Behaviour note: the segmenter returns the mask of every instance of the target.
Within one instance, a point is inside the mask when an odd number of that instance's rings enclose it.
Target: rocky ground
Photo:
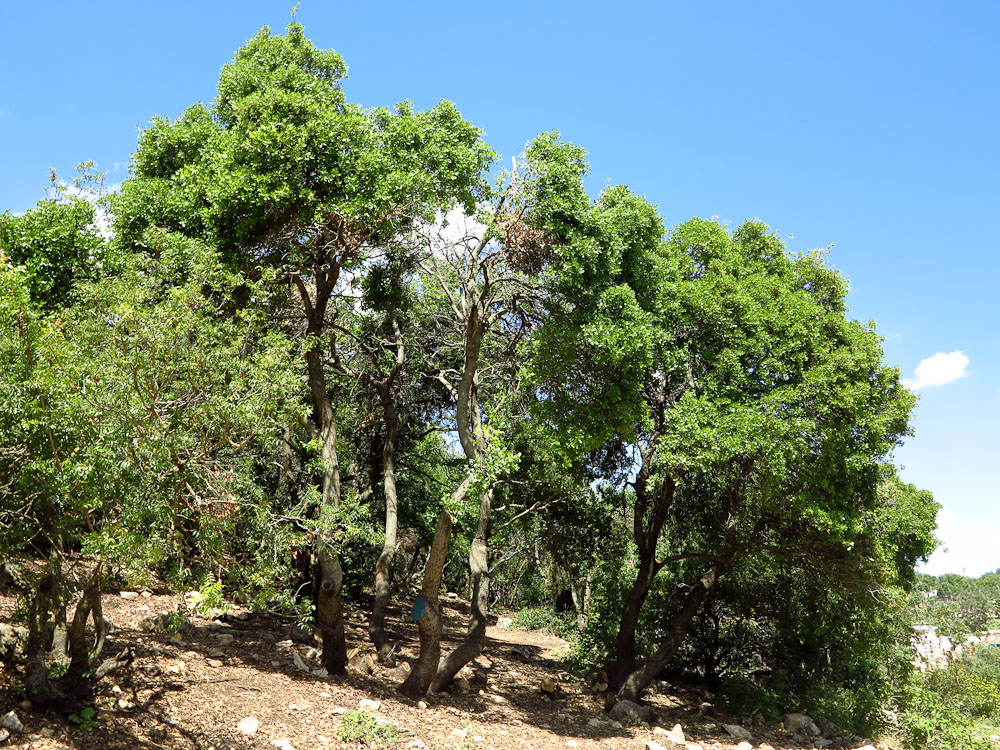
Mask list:
[[[487,650],[451,692],[432,695],[424,702],[410,701],[395,692],[404,672],[370,664],[363,657],[368,644],[364,613],[351,614],[347,640],[361,651],[349,676],[333,680],[319,672],[312,637],[278,618],[233,608],[215,619],[191,615],[189,628],[178,634],[149,630],[159,615],[184,608],[182,596],[147,592],[106,592],[103,611],[115,625],[107,654],[131,645],[137,655],[132,665],[103,681],[92,711],[71,722],[59,714],[34,712],[15,691],[11,674],[0,665],[0,728],[0,737],[8,733],[0,748],[106,750],[241,750],[255,748],[303,750],[378,747],[472,750],[491,748],[609,748],[713,750],[785,750],[817,746],[821,739],[796,739],[781,728],[756,725],[717,713],[707,695],[662,685],[644,701],[651,714],[647,723],[629,727],[603,711],[604,697],[595,693],[586,681],[562,671],[559,658],[569,644],[550,635],[489,627]],[[467,604],[447,599],[445,649],[455,646],[466,622]],[[416,656],[416,627],[400,623],[392,635],[400,640],[401,663]],[[831,737],[830,748],[859,748],[862,740]],[[740,724],[749,736],[735,738],[722,726]],[[554,700],[540,689],[547,679],[558,685]],[[0,597],[0,622],[14,602]]]

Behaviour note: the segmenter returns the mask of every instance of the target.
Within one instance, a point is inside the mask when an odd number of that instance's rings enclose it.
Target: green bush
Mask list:
[[[518,611],[512,619],[512,628],[531,631],[544,631],[565,639],[575,639],[578,631],[574,614],[559,614],[544,608],[530,607]]]
[[[391,745],[398,740],[394,726],[380,724],[374,715],[358,710],[344,713],[339,735],[344,742],[357,743],[364,746]]]
[[[938,692],[925,683],[914,686],[906,697],[904,709],[900,713],[899,719],[901,739],[908,750],[987,750],[993,746],[989,740],[979,735],[976,722],[964,713],[959,703],[953,698]]]

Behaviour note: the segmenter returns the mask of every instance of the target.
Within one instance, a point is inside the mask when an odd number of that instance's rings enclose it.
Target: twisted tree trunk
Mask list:
[[[425,697],[437,672],[440,658],[440,641],[442,626],[438,597],[453,521],[451,514],[445,509],[439,516],[432,545],[425,570],[421,592],[423,611],[418,613],[417,623],[420,639],[420,653],[409,675],[398,689],[402,694],[414,699]]]

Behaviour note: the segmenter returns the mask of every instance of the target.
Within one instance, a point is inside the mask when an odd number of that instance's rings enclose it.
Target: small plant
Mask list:
[[[340,731],[341,739],[346,742],[355,742],[369,746],[374,746],[378,744],[391,745],[397,741],[396,729],[391,725],[380,724],[375,716],[364,711],[356,710],[344,714]]]
[[[520,610],[512,617],[512,628],[531,631],[544,631],[568,639],[574,639],[578,634],[574,616],[559,614],[544,608],[531,607]]]
[[[225,611],[228,607],[223,597],[223,584],[213,574],[209,573],[204,580],[199,590],[199,595],[195,603],[195,607],[200,614],[205,615],[209,614],[212,610],[221,610]]]
[[[68,718],[70,721],[78,725],[85,730],[90,731],[100,726],[100,722],[97,718],[97,712],[95,708],[88,706],[81,709],[79,714],[75,713],[71,714]]]
[[[191,621],[187,614],[179,609],[170,612],[165,615],[164,622],[164,630],[173,635],[179,635],[180,632],[188,630],[191,626]]]

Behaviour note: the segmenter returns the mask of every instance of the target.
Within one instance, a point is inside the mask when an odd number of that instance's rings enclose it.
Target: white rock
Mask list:
[[[405,747],[412,750],[424,750],[427,746],[422,740],[418,738],[411,741]]]
[[[732,738],[742,740],[752,740],[752,734],[739,725],[727,724],[722,724],[722,729],[732,737]]]
[[[463,739],[466,738],[467,733],[465,729],[461,729],[455,728],[457,729],[453,729],[450,736]]]
[[[4,729],[0,729],[0,744],[4,743],[10,737],[10,733],[7,729],[3,728]]]
[[[329,677],[329,672],[323,667],[311,670],[311,673],[315,676],[322,678],[325,678]]]
[[[294,749],[289,739],[285,738],[279,738],[271,741],[271,745],[281,749],[282,750],[294,750]]]
[[[703,750],[703,748],[700,744],[696,743],[685,743],[685,750]]]
[[[257,731],[259,727],[259,720],[254,717],[247,717],[242,719],[237,726],[238,731],[247,735],[254,735]]]
[[[368,699],[360,699],[358,706],[360,710],[374,713],[379,711],[381,706],[380,701]]]
[[[207,664],[209,667],[218,668],[223,666],[223,662],[217,659],[208,659]]]
[[[670,731],[666,733],[668,739],[669,739],[676,744],[683,745],[686,741],[682,726],[679,723],[674,725]]]
[[[450,599],[457,599],[458,597],[457,593],[453,592],[448,592],[447,597]]]
[[[319,695],[323,698],[331,698],[332,696],[331,694],[325,691],[321,691]]]
[[[742,741],[736,746],[736,750],[753,750],[753,746],[750,742]]]
[[[134,599],[139,597],[139,592],[129,591],[121,591],[119,596],[123,599],[128,600]]]
[[[645,750],[666,750],[666,748],[658,743],[653,741],[647,741],[645,744]]]
[[[0,728],[4,728],[16,732],[24,732],[24,727],[23,725],[14,711],[10,711],[0,717]]]
[[[119,685],[112,685],[111,690],[112,694],[116,695],[121,695],[122,691]]]
[[[424,701],[421,700],[416,703],[416,707],[422,710],[427,708],[428,704]]]
[[[574,748],[578,747],[579,744],[577,740],[570,740],[566,742],[566,746],[569,747]]]
[[[867,744],[863,746],[858,748],[856,749],[858,750],[877,750],[874,746],[870,744]]]
[[[507,629],[511,628],[512,624],[512,618],[506,617],[499,617],[497,621],[497,627],[500,628]]]

